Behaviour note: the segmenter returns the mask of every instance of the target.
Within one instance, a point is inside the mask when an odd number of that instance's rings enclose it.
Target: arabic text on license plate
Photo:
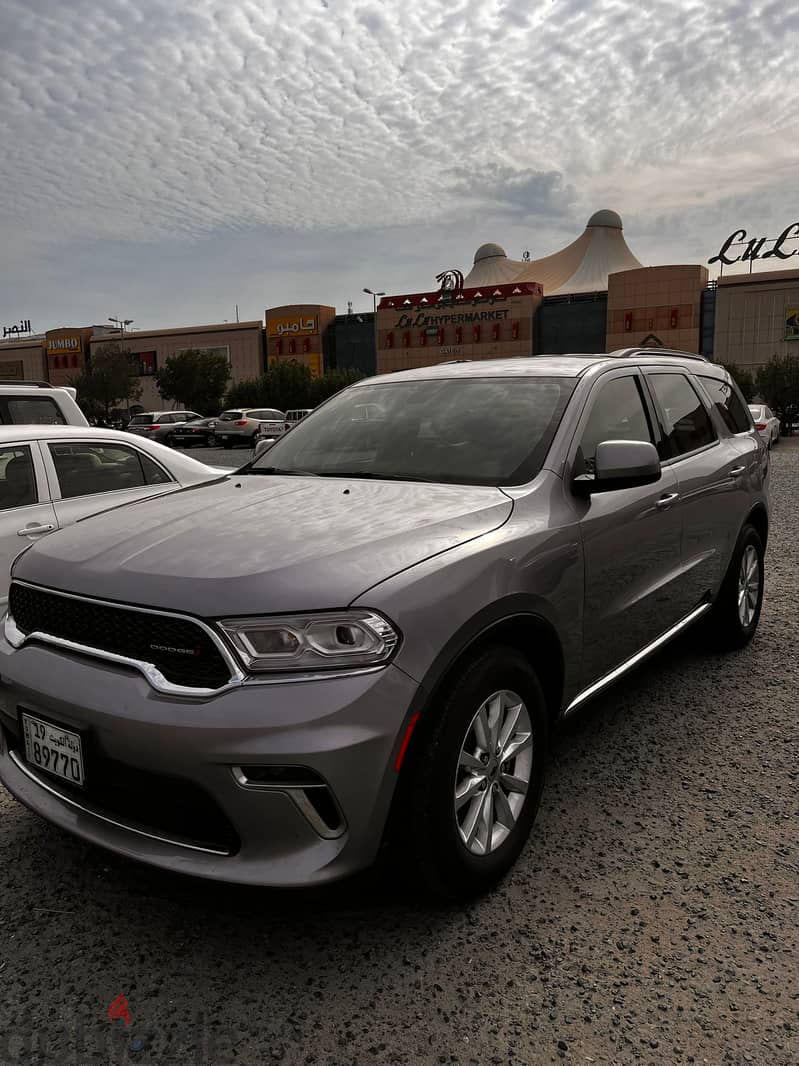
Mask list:
[[[77,734],[22,712],[22,719],[26,758],[31,764],[52,774],[74,785],[84,786],[84,773],[81,737]]]

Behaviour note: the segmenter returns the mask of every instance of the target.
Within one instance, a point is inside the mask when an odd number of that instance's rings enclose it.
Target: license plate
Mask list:
[[[52,774],[73,785],[83,786],[85,781],[81,737],[77,734],[23,712],[21,716],[23,729],[26,759],[33,765]]]

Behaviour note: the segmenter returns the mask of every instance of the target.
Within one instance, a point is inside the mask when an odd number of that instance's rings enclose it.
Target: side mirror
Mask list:
[[[256,459],[273,447],[276,442],[274,438],[260,439],[256,444],[254,452],[254,459]]]
[[[593,475],[584,475],[574,481],[575,488],[587,494],[602,492],[656,483],[661,477],[661,466],[657,451],[653,444],[643,441],[610,440],[602,442],[597,446],[595,460],[595,471]]]

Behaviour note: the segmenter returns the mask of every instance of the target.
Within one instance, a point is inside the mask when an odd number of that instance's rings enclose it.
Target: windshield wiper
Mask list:
[[[238,475],[259,475],[304,476],[316,477],[320,475],[310,471],[299,469],[286,469],[273,466],[268,467],[245,467],[235,473]]]
[[[416,475],[394,474],[360,470],[351,470],[337,471],[325,471],[318,473],[319,477],[340,478],[369,479],[391,481],[400,481],[430,483],[439,483],[437,479]]]

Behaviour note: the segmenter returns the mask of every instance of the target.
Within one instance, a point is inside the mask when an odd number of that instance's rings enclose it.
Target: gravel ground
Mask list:
[[[767,597],[757,638],[749,649],[729,658],[703,655],[690,635],[587,709],[554,739],[548,785],[534,836],[514,873],[493,895],[462,909],[437,909],[369,878],[322,893],[281,894],[194,882],[135,865],[73,840],[0,795],[0,854],[5,888],[0,899],[0,1064],[12,1063],[293,1064],[417,1064],[692,1063],[794,1066],[799,1062],[799,850],[797,838],[797,653],[799,442],[785,441],[773,458],[773,526],[768,555]],[[131,1022],[108,1019],[107,1008],[121,993],[127,997]]]

